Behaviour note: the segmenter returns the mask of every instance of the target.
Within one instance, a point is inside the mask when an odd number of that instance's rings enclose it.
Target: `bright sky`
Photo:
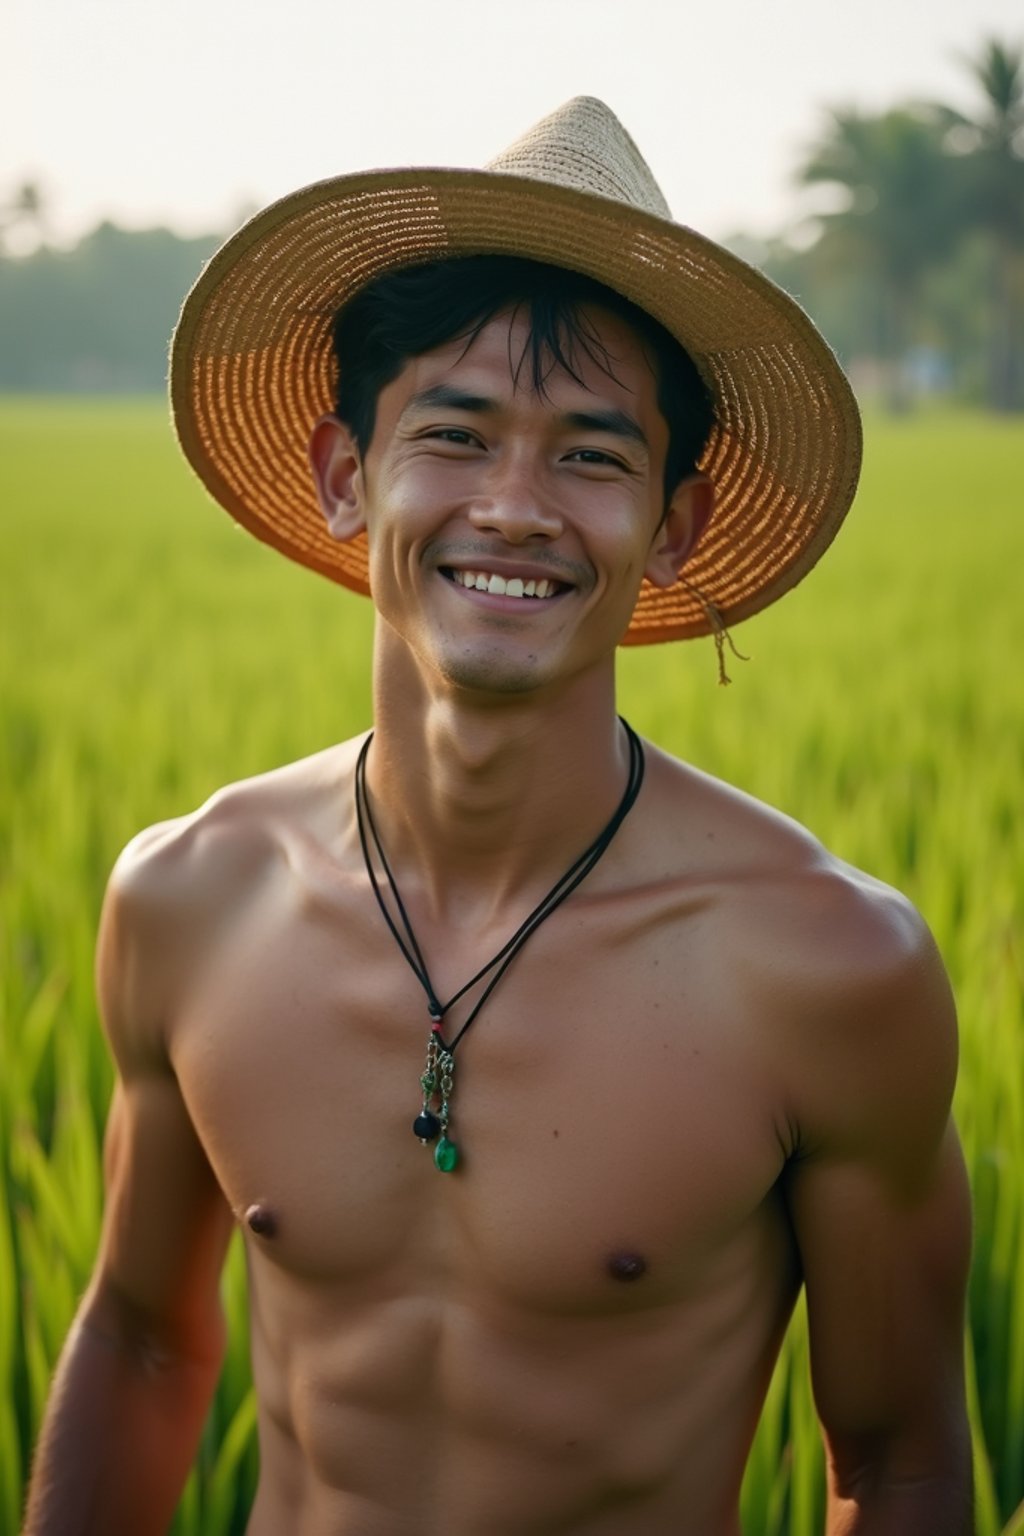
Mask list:
[[[583,93],[602,96],[622,118],[656,173],[677,219],[719,237],[738,230],[772,233],[795,215],[791,170],[831,104],[885,107],[903,98],[939,97],[969,108],[974,97],[957,53],[976,53],[984,37],[1024,38],[1022,0],[520,0],[156,0],[7,0],[0,64],[0,202],[24,179],[39,179],[51,205],[54,235],[70,239],[106,215],[131,226],[165,222],[189,233],[229,227],[245,205],[264,203],[307,182],[351,170],[402,164],[479,165],[566,98]]]

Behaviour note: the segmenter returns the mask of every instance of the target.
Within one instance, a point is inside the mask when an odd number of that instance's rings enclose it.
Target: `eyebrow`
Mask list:
[[[625,438],[635,442],[645,448],[649,448],[647,437],[636,420],[625,412],[618,409],[601,410],[567,413],[564,419],[568,425],[584,431],[591,430]]]
[[[471,394],[451,385],[441,383],[429,387],[410,397],[401,414],[402,419],[419,410],[440,408],[457,410],[472,414],[485,414],[499,409],[499,402],[489,397]],[[627,413],[616,407],[602,410],[566,412],[562,418],[566,425],[582,431],[595,431],[627,439],[649,450],[648,439],[637,421]]]
[[[437,383],[411,396],[402,410],[400,419],[419,410],[436,408],[453,409],[476,414],[481,414],[498,409],[498,402],[490,398],[471,394],[451,385]]]

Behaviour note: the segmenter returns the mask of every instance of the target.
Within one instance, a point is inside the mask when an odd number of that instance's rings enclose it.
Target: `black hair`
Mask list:
[[[481,255],[430,262],[386,273],[367,284],[335,316],[332,342],[339,371],[335,413],[349,428],[364,454],[372,440],[379,392],[396,378],[407,361],[457,338],[465,338],[467,347],[496,315],[508,309],[528,308],[531,329],[514,373],[516,383],[528,359],[533,388],[542,394],[551,371],[560,367],[581,384],[577,360],[582,353],[614,379],[612,360],[582,311],[583,305],[598,305],[625,320],[649,353],[657,385],[657,402],[670,434],[663,481],[666,503],[679,482],[696,469],[715,421],[713,398],[688,352],[652,316],[617,292],[583,274],[520,257]]]

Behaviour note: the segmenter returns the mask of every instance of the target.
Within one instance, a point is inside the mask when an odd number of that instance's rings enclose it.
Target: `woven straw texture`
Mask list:
[[[175,425],[186,456],[214,497],[253,534],[297,561],[357,591],[368,592],[366,537],[341,545],[327,534],[305,459],[311,425],[333,405],[336,381],[330,343],[333,315],[368,280],[388,269],[432,259],[484,253],[516,254],[587,273],[652,313],[686,347],[715,395],[717,422],[701,464],[715,485],[715,511],[680,583],[664,592],[644,583],[625,642],[639,643],[696,636],[747,617],[775,600],[802,578],[830,543],[853,498],[860,466],[861,427],[853,394],[833,354],[798,305],[755,270],[706,238],[669,220],[666,204],[636,146],[603,103],[581,97],[538,125],[483,171],[411,169],[350,175],[304,188],[257,215],[216,253],[186,300],[172,346],[171,389]]]

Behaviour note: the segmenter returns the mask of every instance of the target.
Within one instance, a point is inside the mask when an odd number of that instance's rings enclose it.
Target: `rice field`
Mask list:
[[[0,1190],[0,1536],[16,1532],[27,1463],[54,1361],[91,1264],[100,1213],[100,1135],[111,1084],[92,993],[92,945],[106,874],[120,847],[144,824],[191,809],[220,784],[323,747],[369,723],[369,605],[288,564],[230,526],[180,464],[158,402],[7,402],[0,406]],[[962,1020],[962,1066],[956,1106],[975,1198],[976,1238],[967,1346],[980,1536],[1024,1536],[1024,850],[1020,828],[1024,755],[1024,424],[947,413],[869,425],[864,485],[849,523],[820,569],[779,605],[735,632],[750,662],[731,661],[732,688],[718,689],[710,641],[622,654],[622,711],[641,732],[797,817],[846,858],[906,891],[931,923],[953,978]],[[823,1512],[821,1455],[807,1378],[805,1323],[798,1312],[773,1382],[743,1488],[746,1536],[817,1536]],[[240,1253],[233,1251],[224,1282],[232,1326],[229,1356],[175,1528],[179,1536],[241,1533],[256,1467]]]

